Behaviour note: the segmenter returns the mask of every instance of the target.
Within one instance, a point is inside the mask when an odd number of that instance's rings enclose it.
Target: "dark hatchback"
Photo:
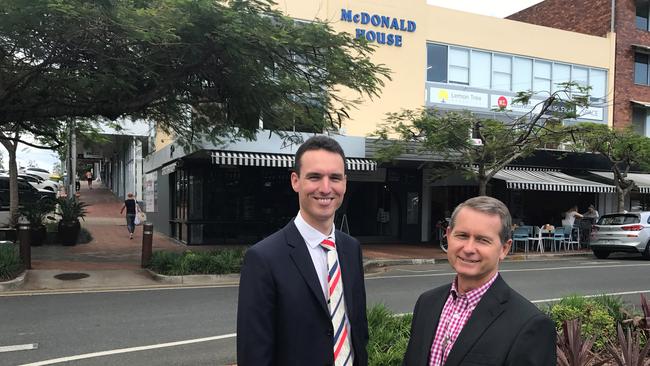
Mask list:
[[[23,179],[18,179],[19,200],[19,204],[22,205],[26,203],[36,203],[47,199],[56,200],[56,193],[51,191],[43,190],[39,190],[35,188]],[[9,176],[0,176],[0,211],[5,211],[9,210]]]

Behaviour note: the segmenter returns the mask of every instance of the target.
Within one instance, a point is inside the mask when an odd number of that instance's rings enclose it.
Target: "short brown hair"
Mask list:
[[[317,135],[310,138],[303,143],[298,149],[295,155],[294,166],[296,174],[300,175],[301,159],[302,155],[307,151],[316,150],[325,150],[334,153],[338,154],[342,157],[345,169],[346,164],[345,155],[343,150],[339,143],[335,140],[327,136],[321,135]]]
[[[505,244],[511,237],[511,233],[512,219],[509,211],[506,205],[501,201],[492,197],[486,196],[480,196],[471,198],[460,204],[456,207],[451,216],[450,227],[452,229],[454,228],[457,215],[462,208],[469,208],[476,211],[490,215],[497,215],[501,220],[501,229],[499,235],[502,242],[501,244]]]

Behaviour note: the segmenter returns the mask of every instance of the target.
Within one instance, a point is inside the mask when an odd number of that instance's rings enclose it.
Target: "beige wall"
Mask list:
[[[327,20],[335,30],[354,34],[356,28],[399,34],[403,36],[403,47],[398,47],[383,45],[377,46],[373,58],[374,62],[388,66],[392,71],[392,81],[387,82],[379,99],[366,101],[357,109],[350,112],[351,118],[345,124],[346,135],[365,136],[372,132],[384,118],[386,113],[398,111],[403,108],[418,108],[424,104],[424,85],[426,77],[426,42],[430,41],[539,58],[613,70],[614,54],[614,37],[605,38],[586,35],[497,18],[478,15],[427,5],[425,0],[359,0],[355,1],[335,0],[278,0],[278,8],[291,17],[306,20]],[[354,13],[365,12],[416,21],[417,28],[414,34],[341,21],[341,9],[348,9]],[[608,85],[613,85],[613,72],[609,71]],[[358,94],[349,96],[357,99]]]

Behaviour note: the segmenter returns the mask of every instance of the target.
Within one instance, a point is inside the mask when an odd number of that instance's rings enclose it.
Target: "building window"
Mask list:
[[[450,47],[449,52],[449,82],[453,83],[469,85],[469,50],[460,48]]]
[[[650,9],[648,0],[642,1],[644,0],[636,0],[636,25],[637,29],[648,30],[649,20],[649,11]]]
[[[552,74],[553,78],[552,85],[552,91],[555,92],[564,89],[564,86],[560,85],[560,84],[572,81],[571,80],[571,66],[566,64],[554,63],[552,69]]]
[[[492,89],[496,90],[511,91],[512,69],[512,57],[503,55],[494,54],[493,59],[493,70],[492,79],[493,77]]]
[[[431,44],[427,44],[427,81],[434,82],[438,82],[447,83],[447,59],[448,47],[443,45]]]
[[[648,76],[648,54],[640,53],[636,52],[635,55],[635,62],[634,79],[636,84],[649,85]]]
[[[471,51],[470,70],[470,86],[483,89],[489,89],[490,87],[491,53],[473,50]]]
[[[600,70],[590,69],[589,74],[589,85],[591,88],[590,93],[591,97],[591,101],[598,102],[604,102],[606,99],[607,90],[606,92],[606,71]]]
[[[551,89],[551,64],[550,62],[535,60],[534,66],[533,83],[533,90],[536,92],[549,92]]]
[[[513,91],[527,91],[532,90],[532,59],[522,58],[518,57],[514,57],[513,68]]]

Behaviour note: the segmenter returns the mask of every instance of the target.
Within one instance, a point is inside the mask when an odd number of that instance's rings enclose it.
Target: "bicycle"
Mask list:
[[[449,225],[450,218],[447,218],[443,220],[439,220],[436,224],[437,229],[438,227],[438,235],[440,248],[446,253],[448,249],[447,230],[447,228]]]

